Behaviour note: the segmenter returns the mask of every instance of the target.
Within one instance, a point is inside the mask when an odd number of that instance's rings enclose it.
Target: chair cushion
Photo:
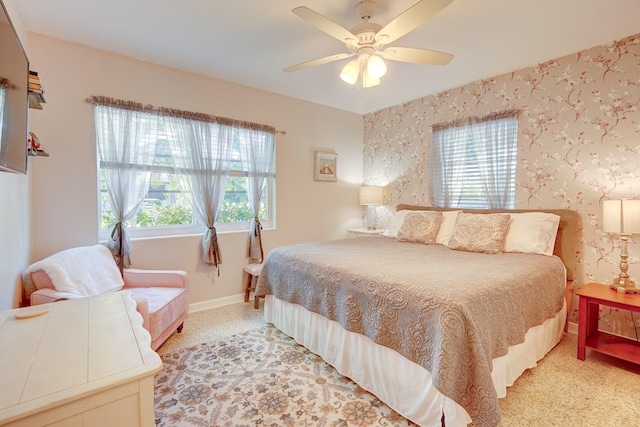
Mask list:
[[[244,267],[244,271],[253,276],[259,276],[261,272],[263,266],[264,265],[260,263],[260,264],[252,263],[254,264],[249,264]]]
[[[149,313],[149,333],[153,339],[162,333],[180,316],[188,311],[188,292],[186,288],[150,287],[124,287],[132,292],[132,297],[143,297],[147,300]]]

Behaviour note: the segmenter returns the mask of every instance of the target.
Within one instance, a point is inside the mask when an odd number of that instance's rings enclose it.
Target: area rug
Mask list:
[[[189,426],[371,426],[416,426],[392,410],[373,395],[343,376],[321,359],[272,326],[267,326],[210,342],[185,348],[162,356],[164,367],[155,377],[155,405],[156,425],[164,427]]]

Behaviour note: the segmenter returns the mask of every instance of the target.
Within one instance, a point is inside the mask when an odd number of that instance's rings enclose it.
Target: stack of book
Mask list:
[[[46,103],[47,99],[44,92],[40,78],[37,72],[29,70],[29,75],[28,89],[29,95],[29,107],[31,108],[42,109],[42,103]]]

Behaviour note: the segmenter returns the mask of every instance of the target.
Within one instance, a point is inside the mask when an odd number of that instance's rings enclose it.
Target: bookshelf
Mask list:
[[[42,110],[42,104],[47,103],[47,99],[45,95],[44,91],[40,77],[36,71],[30,71],[29,70],[28,92],[29,104],[29,108],[37,109]]]
[[[43,109],[42,104],[48,103],[45,95],[41,80],[38,72],[29,70],[28,92],[29,108],[41,110]],[[41,147],[39,140],[35,133],[30,131],[28,134],[28,155],[30,156],[49,157],[49,153]]]

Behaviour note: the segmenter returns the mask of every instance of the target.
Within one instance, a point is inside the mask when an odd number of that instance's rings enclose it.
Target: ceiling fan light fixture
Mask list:
[[[362,88],[368,88],[377,86],[381,83],[379,78],[375,78],[369,74],[369,72],[365,69],[362,74],[361,84]]]
[[[343,68],[340,73],[340,78],[345,82],[352,85],[356,83],[358,79],[359,71],[359,65],[357,60],[352,60],[346,64]]]
[[[367,72],[370,77],[374,79],[378,79],[386,74],[387,68],[386,64],[380,56],[376,55],[370,55],[367,62]]]

